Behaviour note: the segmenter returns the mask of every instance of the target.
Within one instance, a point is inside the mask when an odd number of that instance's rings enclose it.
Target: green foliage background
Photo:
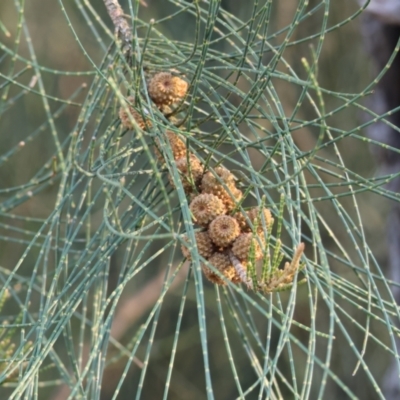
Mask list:
[[[135,1],[120,3],[133,20],[135,58],[130,69],[113,41],[113,28],[102,1],[8,0],[0,3],[0,252],[2,361],[0,397],[14,399],[111,398],[234,399],[291,399],[384,398],[378,386],[387,364],[396,353],[395,341],[399,313],[384,275],[386,252],[384,241],[385,210],[390,200],[398,201],[398,196],[384,189],[383,184],[395,176],[376,177],[366,138],[362,134],[365,100],[373,88],[373,77],[359,37],[360,8],[348,0],[322,1],[147,1],[147,8]],[[263,196],[276,217],[280,195],[285,195],[284,250],[289,259],[298,242],[306,242],[306,285],[273,295],[257,295],[239,286],[215,287],[202,279],[198,256],[190,269],[181,258],[179,233],[194,234],[187,203],[168,147],[165,153],[168,169],[175,179],[177,189],[172,189],[165,170],[155,160],[152,147],[156,137],[162,139],[167,122],[149,101],[144,90],[144,66],[154,69],[176,68],[191,82],[190,95],[181,113],[187,118],[178,128],[170,125],[202,160],[220,161],[234,172],[244,188],[252,187],[244,206],[258,204]],[[129,90],[142,99],[138,109],[151,115],[154,127],[150,132],[124,132],[116,115]]]

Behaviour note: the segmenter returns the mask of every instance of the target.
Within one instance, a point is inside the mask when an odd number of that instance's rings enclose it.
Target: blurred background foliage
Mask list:
[[[172,373],[169,390],[170,399],[204,399],[207,395],[198,314],[198,289],[191,277],[181,276],[162,298],[161,312],[154,307],[163,289],[165,267],[171,268],[181,261],[179,243],[174,254],[167,240],[151,240],[146,250],[143,241],[134,242],[118,241],[112,251],[96,253],[107,262],[96,270],[98,281],[85,287],[77,296],[75,308],[67,318],[64,308],[43,331],[46,302],[51,298],[65,304],[75,296],[73,289],[82,277],[69,281],[76,265],[83,269],[82,252],[97,229],[107,232],[103,225],[105,199],[74,214],[87,187],[80,179],[73,192],[64,192],[67,211],[60,212],[60,225],[51,227],[43,223],[54,211],[65,175],[59,157],[53,158],[61,146],[67,164],[75,132],[81,129],[83,117],[88,122],[78,138],[86,158],[95,129],[105,131],[116,118],[117,102],[109,93],[99,96],[95,107],[91,108],[90,97],[98,86],[91,86],[96,75],[94,65],[100,66],[113,39],[111,22],[102,1],[5,0],[0,3],[0,91],[0,274],[5,302],[1,312],[2,324],[14,325],[14,351],[1,357],[7,365],[18,365],[11,376],[4,374],[0,397],[49,399],[80,398],[125,399],[137,395],[147,399],[163,398],[168,373]],[[221,329],[221,315],[230,315],[222,323],[226,330],[243,393],[254,385],[245,398],[376,399],[382,396],[371,377],[379,383],[394,352],[389,333],[395,329],[388,322],[378,323],[369,319],[363,299],[368,291],[359,290],[355,271],[363,269],[361,261],[350,263],[342,259],[333,235],[352,257],[356,257],[353,238],[329,200],[314,202],[315,209],[329,228],[321,228],[322,242],[329,256],[329,268],[344,281],[353,283],[344,301],[337,293],[334,298],[347,314],[344,323],[348,338],[340,329],[332,332],[329,305],[317,301],[312,286],[299,287],[297,294],[283,293],[264,303],[252,293],[243,290],[245,296],[258,302],[271,316],[273,302],[282,310],[293,308],[289,320],[299,322],[286,328],[284,339],[309,346],[308,353],[295,344],[284,349],[272,364],[279,372],[272,373],[271,382],[276,380],[270,393],[259,389],[259,373],[253,368],[257,358],[263,364],[266,345],[272,358],[281,339],[279,328],[270,324],[265,316],[250,309],[249,302],[238,292],[227,289],[216,290],[210,283],[204,281],[204,303],[207,321],[208,355],[215,399],[231,399],[240,397],[225,347],[226,337]],[[373,79],[370,61],[364,50],[360,32],[360,6],[349,0],[321,1],[270,1],[271,9],[268,30],[271,45],[280,48],[298,8],[314,11],[297,25],[284,52],[284,59],[301,79],[308,79],[302,58],[312,63],[312,46],[318,47],[325,6],[329,9],[327,27],[339,26],[325,34],[316,74],[320,88],[339,93],[361,93]],[[356,240],[362,248],[367,243],[377,263],[384,272],[387,259],[385,223],[389,200],[376,190],[362,190],[357,195],[340,197],[340,204],[348,214],[349,226],[360,213],[365,237]],[[355,174],[341,187],[331,170],[340,174],[333,146],[320,147],[315,164],[328,170],[320,174],[334,194],[349,193],[349,182],[357,176],[372,180],[376,169],[370,154],[368,141],[359,137],[343,135],[336,143],[344,165]],[[147,24],[153,17],[156,29],[167,38],[194,45],[196,18],[186,12],[170,18],[184,3],[180,1],[149,0],[139,6],[139,17],[145,28],[138,30],[144,38]],[[351,131],[362,136],[363,107],[347,106],[324,119],[327,125],[336,129],[333,133]],[[283,113],[290,117],[297,108],[303,87],[281,79],[272,79]],[[310,124],[291,132],[293,143],[302,153],[315,149],[319,128]],[[68,237],[62,219],[69,218],[76,224],[89,208],[91,217],[89,233],[82,228],[68,255],[62,253]],[[242,21],[248,21],[253,11],[253,1],[223,0],[220,7]],[[299,324],[334,337],[332,358],[328,367],[332,374],[326,377],[314,357],[324,360],[327,355],[327,340],[316,335],[311,346],[309,332]],[[361,350],[367,331],[382,342],[369,340],[363,357],[367,368],[361,368],[353,375],[358,359],[348,344]],[[327,195],[313,174],[305,172],[312,199]],[[146,253],[142,260],[150,260],[143,270],[129,278],[129,266],[135,263],[135,256],[142,248]],[[296,113],[296,121],[312,121],[315,117],[314,107],[305,101]],[[325,115],[343,105],[343,97],[324,95]],[[223,55],[233,50],[229,40],[220,40],[212,49]],[[388,308],[395,307],[384,282],[376,280],[383,300],[387,300]],[[258,170],[266,158],[254,149],[249,151],[253,167]],[[81,383],[76,383],[89,355],[97,359]],[[51,339],[51,328],[65,317],[61,330]],[[240,127],[243,136],[253,140],[252,132],[243,123]],[[121,324],[112,328],[110,320],[104,321],[112,312]],[[237,83],[244,92],[249,91],[249,82],[244,78]],[[258,121],[266,130],[275,128],[267,119]],[[180,306],[184,311],[177,335],[176,328]],[[115,340],[97,335],[110,329]],[[303,384],[305,370],[311,365],[314,369]],[[280,61],[275,70],[288,72],[286,65]],[[41,345],[53,348],[41,358]],[[125,282],[118,296],[112,297],[121,281]],[[278,313],[273,317],[284,325],[288,322]],[[93,182],[92,193],[102,187],[102,182]],[[35,66],[28,65],[26,59],[41,67],[39,79]],[[142,331],[150,316],[156,323]],[[127,0],[120,3],[128,15],[130,9]],[[304,226],[303,235],[313,237],[309,227]],[[266,65],[274,54],[268,52],[263,61]],[[205,125],[200,129],[213,131],[213,124]],[[230,148],[228,144],[218,149],[224,154]],[[239,105],[241,99],[232,97],[232,105]],[[62,269],[62,254],[69,258]],[[125,210],[129,210],[129,199],[124,198]],[[148,184],[139,178],[138,188]],[[28,350],[31,342],[42,344]],[[175,226],[184,231],[180,222],[175,220]],[[207,11],[208,2],[198,2]],[[115,48],[110,51],[111,58],[117,55]],[[170,354],[176,354],[172,368]],[[98,315],[101,307],[106,310],[103,316]],[[206,134],[204,143],[213,143]],[[104,240],[99,247],[112,245]],[[9,330],[4,328],[2,343]],[[364,105],[363,95],[356,102]],[[79,42],[68,25],[73,26]],[[374,307],[373,313],[384,318]],[[98,107],[109,110],[102,114]],[[158,211],[167,205],[161,202]]]

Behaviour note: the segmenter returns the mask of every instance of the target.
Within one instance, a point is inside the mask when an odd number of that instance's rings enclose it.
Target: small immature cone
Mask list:
[[[210,258],[211,256],[214,252],[214,246],[207,232],[195,232],[195,236],[197,247],[198,252],[200,256],[206,259]],[[183,256],[185,257],[189,260],[191,259],[191,255],[189,249],[184,245],[183,244],[181,248]],[[187,235],[185,235],[184,239],[187,240]]]
[[[170,144],[175,161],[181,158],[186,158],[187,151],[186,145],[175,133],[171,131],[167,131],[166,133],[166,137]],[[160,163],[164,162],[164,158],[157,147],[155,149],[155,153]],[[159,147],[161,147],[160,141],[156,138],[156,142]]]
[[[178,77],[173,76],[170,72],[161,72],[154,75],[150,80],[148,84],[148,92],[153,101],[159,106],[170,105],[179,101],[186,95],[188,88],[188,83],[184,80]]]
[[[131,95],[128,99],[128,103],[127,107],[121,106],[119,110],[119,117],[123,126],[131,131],[137,127],[131,121],[132,118],[136,122],[140,129],[143,129],[151,127],[151,122],[148,120],[144,121],[142,117],[130,104],[134,104],[134,99]]]
[[[223,248],[228,246],[238,237],[240,233],[240,229],[238,223],[232,216],[223,215],[219,216],[212,221],[209,226],[209,235],[211,239],[215,245]]]
[[[229,256],[224,252],[216,252],[208,260],[210,264],[211,264],[229,280],[235,283],[242,282],[236,271],[230,260]],[[207,279],[216,284],[220,285],[224,285],[226,284],[223,279],[222,279],[207,266],[204,264],[202,264],[202,268],[203,272]]]
[[[193,198],[190,204],[190,209],[192,213],[195,222],[200,225],[206,226],[213,220],[218,216],[224,214],[226,210],[225,206],[219,198],[211,194],[203,194],[198,195]]]
[[[251,246],[254,246],[255,258],[257,260],[261,259],[264,255],[259,243],[259,239],[262,243],[262,238],[255,238],[252,233],[241,233],[238,237],[234,242],[232,246],[232,251],[235,256],[241,261],[245,262],[249,261],[250,255]]]

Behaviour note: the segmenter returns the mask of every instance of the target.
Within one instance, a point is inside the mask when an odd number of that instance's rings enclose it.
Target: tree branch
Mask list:
[[[113,23],[115,30],[115,35],[122,41],[122,45],[121,50],[129,60],[132,52],[132,31],[130,26],[126,19],[122,8],[117,0],[103,0],[108,13]]]

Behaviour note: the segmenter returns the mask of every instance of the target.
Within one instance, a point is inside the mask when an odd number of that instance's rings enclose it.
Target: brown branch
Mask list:
[[[118,1],[119,0],[103,0],[106,7],[108,13],[113,23],[115,30],[115,35],[122,41],[122,45],[121,50],[129,60],[132,52],[132,31],[130,26]]]

